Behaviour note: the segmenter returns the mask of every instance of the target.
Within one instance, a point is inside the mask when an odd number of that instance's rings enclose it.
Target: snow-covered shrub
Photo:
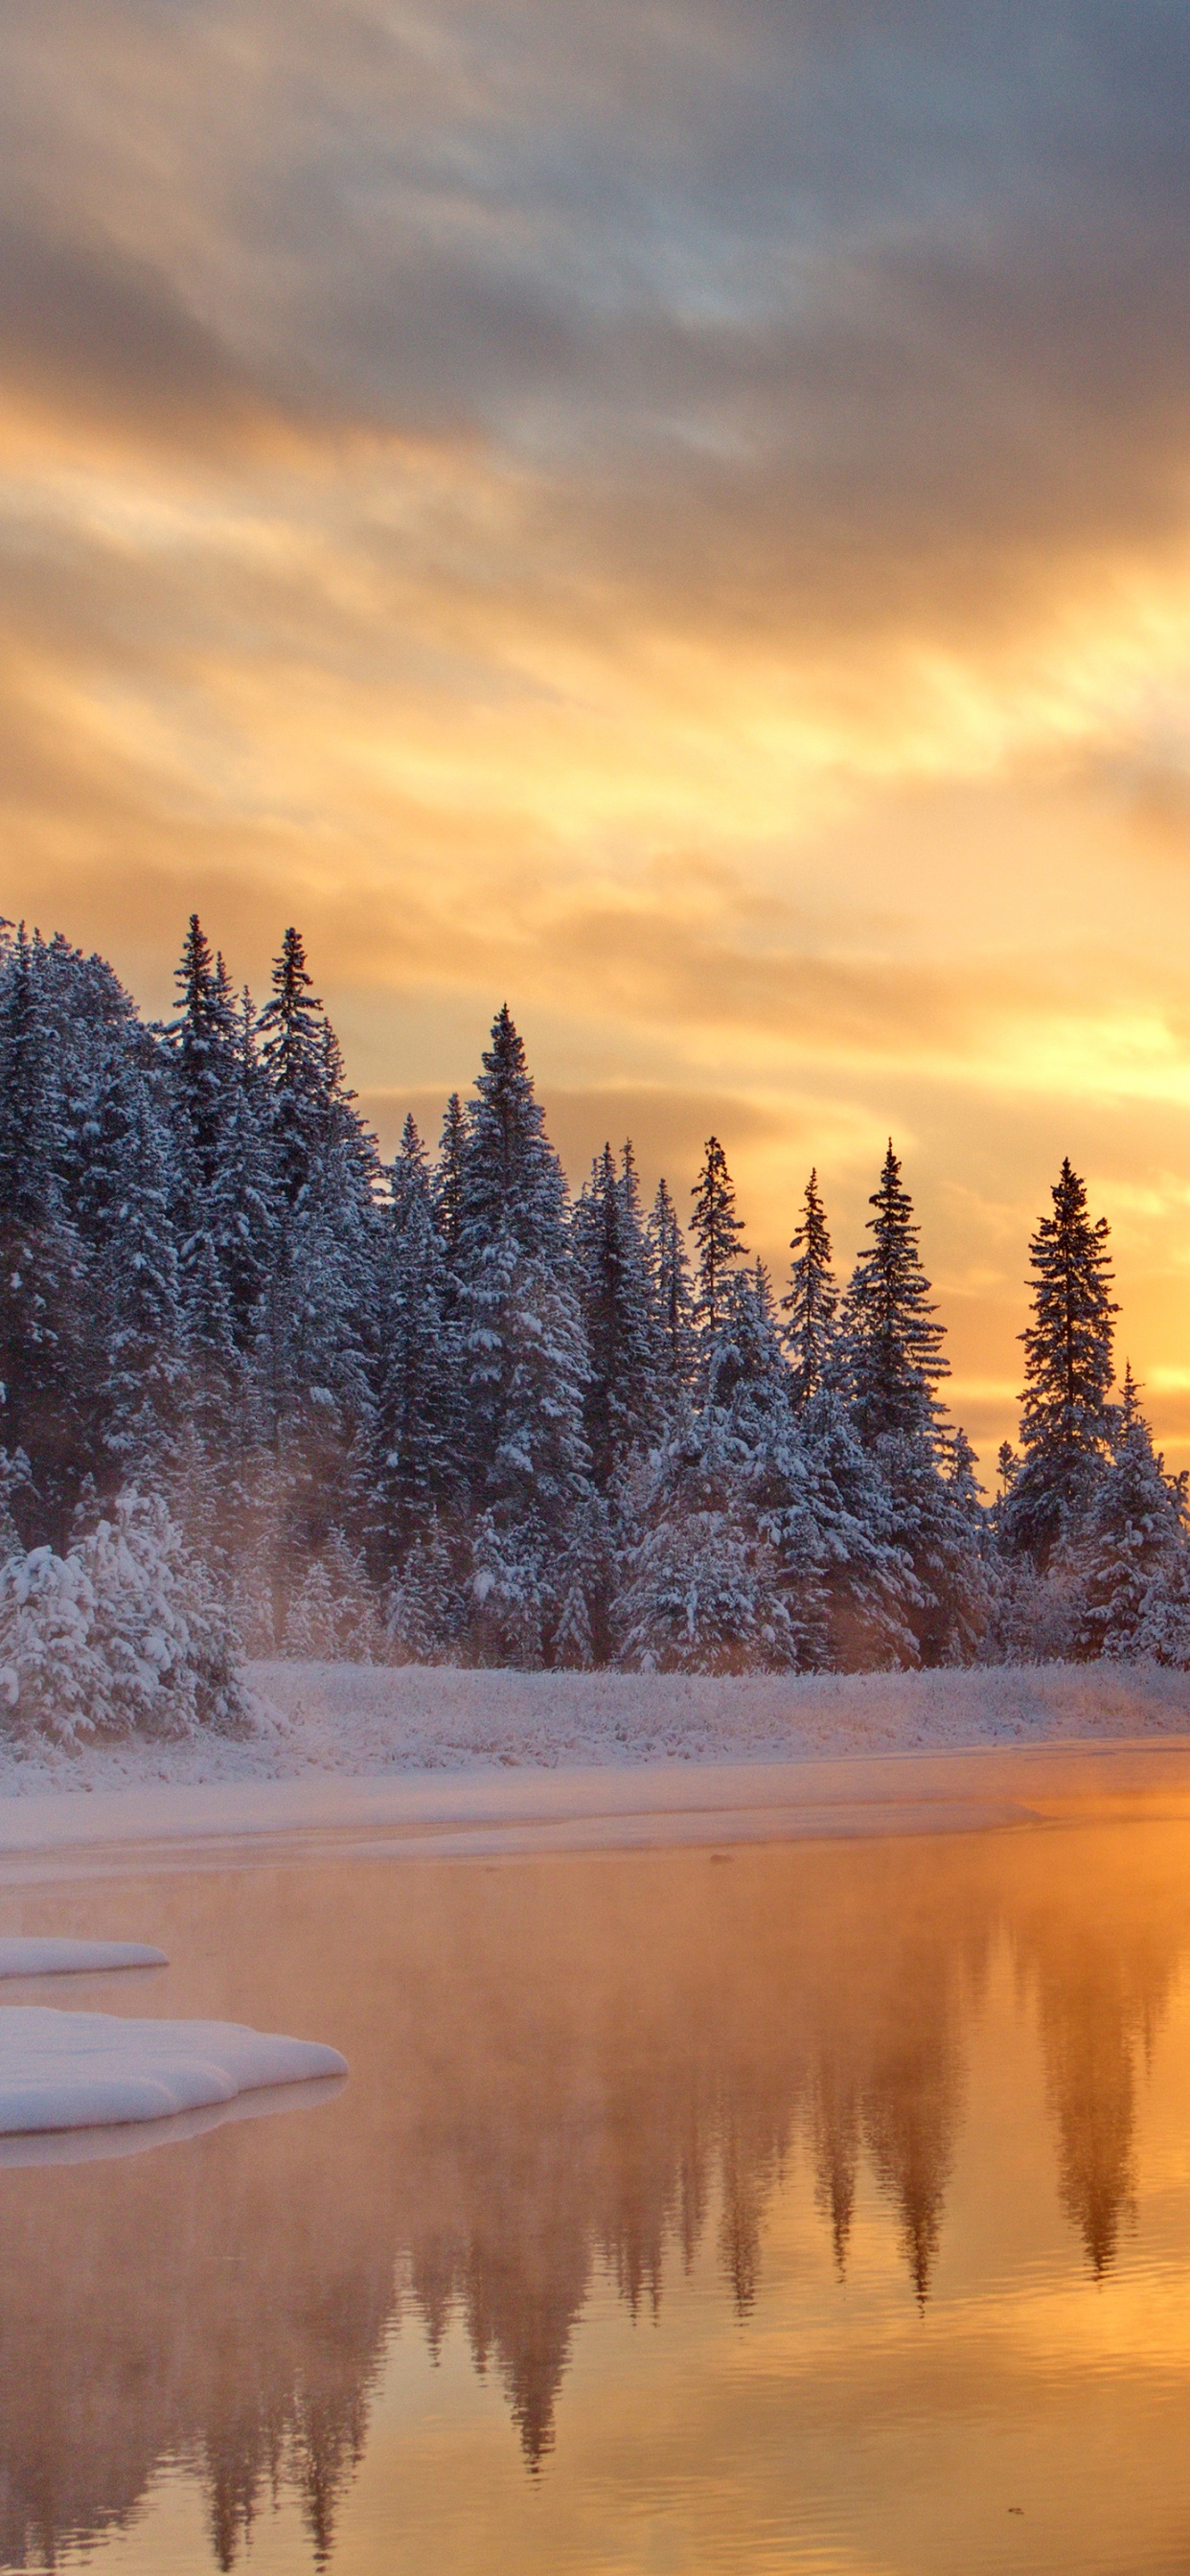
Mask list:
[[[12,1734],[44,1733],[68,1741],[88,1733],[134,1733],[157,1738],[183,1736],[205,1725],[231,1732],[245,1722],[247,1711],[233,1630],[203,1566],[189,1555],[162,1499],[128,1490],[61,1558],[48,1547],[9,1556],[0,1566],[0,1699]]]
[[[480,1517],[473,1538],[469,1609],[465,1646],[466,1660],[480,1666],[510,1665],[525,1671],[542,1669],[554,1607],[553,1586],[532,1527],[507,1528],[498,1523],[495,1513],[487,1512]]]
[[[624,1631],[620,1661],[627,1670],[723,1673],[787,1669],[797,1664],[799,1639],[775,1552],[740,1529],[725,1512],[705,1510],[665,1519],[644,1541],[623,1604]]]
[[[285,1625],[282,1651],[285,1656],[303,1660],[372,1662],[385,1660],[385,1641],[364,1566],[340,1532],[335,1531],[318,1554],[312,1557],[301,1584],[291,1601]]]
[[[398,1663],[431,1663],[449,1658],[466,1614],[466,1602],[456,1577],[449,1538],[434,1513],[426,1531],[413,1542],[390,1586],[386,1603],[385,1629],[389,1658]]]

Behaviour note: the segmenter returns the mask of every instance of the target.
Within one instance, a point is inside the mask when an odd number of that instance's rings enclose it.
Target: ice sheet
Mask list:
[[[138,1943],[72,1939],[61,1937],[33,1937],[13,1936],[0,1939],[0,1980],[22,1977],[78,1973],[100,1973],[113,1970],[167,1966],[166,1954],[154,1947]]]
[[[333,2048],[229,2023],[138,2019],[60,2010],[45,2006],[0,2006],[0,2136],[152,2121],[227,2103],[252,2090],[347,2074],[346,2060]]]

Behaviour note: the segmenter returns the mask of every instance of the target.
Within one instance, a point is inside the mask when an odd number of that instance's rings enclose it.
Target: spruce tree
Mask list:
[[[1031,1242],[1033,1320],[1023,1336],[1026,1362],[1020,1431],[1021,1460],[1002,1507],[1001,1526],[1005,1544],[1044,1570],[1058,1544],[1073,1538],[1105,1466],[1111,1431],[1114,1305],[1107,1220],[1089,1217],[1085,1185],[1066,1158],[1052,1193],[1053,1213],[1042,1219]]]
[[[8,1470],[9,1508],[25,1547],[48,1543],[63,1553],[81,1483],[93,1463],[91,1380],[96,1358],[94,1320],[84,1292],[84,1252],[71,1213],[66,1177],[72,1157],[64,1050],[47,1005],[46,949],[22,927],[0,950],[0,1439]]]
[[[693,1367],[694,1335],[690,1267],[682,1227],[665,1178],[661,1178],[646,1229],[662,1343],[664,1372],[673,1387],[687,1383]]]
[[[948,1371],[942,1348],[944,1335],[930,1299],[930,1283],[921,1266],[911,1198],[901,1181],[901,1167],[890,1138],[878,1186],[869,1202],[875,1212],[867,1227],[873,1239],[856,1264],[843,1306],[842,1323],[852,1406],[861,1436],[868,1444],[893,1434],[924,1442],[931,1455],[935,1451],[940,1411],[934,1389]]]
[[[832,1267],[832,1247],[815,1171],[811,1171],[806,1187],[802,1218],[789,1247],[793,1256],[789,1294],[782,1300],[782,1308],[789,1318],[785,1338],[793,1369],[795,1402],[802,1407],[812,1400],[821,1387],[834,1345],[837,1323],[838,1295]]]
[[[855,1426],[888,1488],[898,1542],[910,1561],[918,1597],[906,1610],[919,1661],[927,1665],[971,1660],[991,1609],[982,1509],[971,1483],[965,1436],[948,1428],[936,1390],[948,1371],[928,1279],[921,1265],[912,1204],[890,1139],[868,1227],[874,1240],[856,1264],[841,1313],[840,1353]]]
[[[1080,1657],[1156,1655],[1162,1661],[1184,1662],[1190,1652],[1190,1584],[1187,1579],[1187,1476],[1167,1477],[1140,1404],[1140,1390],[1126,1366],[1121,1401],[1113,1419],[1110,1462],[1098,1482],[1061,1572],[1073,1576],[1076,1595],[1073,1648]]]
[[[722,1144],[713,1134],[707,1141],[703,1168],[691,1193],[696,1201],[691,1223],[697,1249],[694,1320],[710,1343],[716,1338],[726,1309],[728,1285],[736,1264],[745,1256],[746,1248],[742,1242],[743,1224],[735,1213],[735,1196]]]
[[[465,1115],[458,1091],[452,1093],[446,1105],[433,1181],[433,1200],[437,1221],[449,1261],[453,1262],[458,1251],[463,1213],[463,1176],[467,1129]]]
[[[550,1659],[572,1582],[576,1554],[589,1546],[594,1498],[584,1423],[584,1400],[589,1362],[568,1230],[566,1180],[548,1139],[518,1031],[505,1004],[497,1016],[467,1116],[456,1271],[466,1414],[463,1460],[476,1532],[473,1651],[479,1660]]]
[[[256,1378],[263,1426],[272,1449],[280,1523],[275,1542],[275,1616],[283,1633],[290,1586],[310,1546],[323,1546],[334,1528],[355,1536],[366,1514],[372,1390],[370,1363],[375,1337],[376,1149],[355,1112],[337,1040],[313,991],[300,935],[290,928],[273,969],[272,998],[261,1014],[259,1062],[273,1240],[258,1333]]]
[[[622,1471],[631,1451],[655,1434],[660,1420],[659,1385],[662,1362],[660,1321],[639,1204],[634,1160],[628,1143],[619,1168],[609,1143],[604,1146],[573,1214],[572,1237],[581,1307],[587,1336],[589,1364],[585,1417],[595,1483],[605,1494]]]
[[[458,1410],[456,1343],[446,1319],[448,1281],[445,1249],[436,1223],[429,1163],[414,1120],[408,1116],[389,1177],[389,1204],[379,1222],[377,1253],[377,1342],[374,1365],[375,1391],[371,1422],[373,1461],[369,1515],[372,1553],[381,1576],[388,1578],[449,1498],[457,1480]]]
[[[186,1354],[176,1241],[171,1221],[172,1147],[164,1064],[155,1045],[130,1012],[124,1024],[113,1027],[85,1105],[85,1143],[75,1198],[78,1226],[88,1253],[88,1285],[97,1345],[93,1390],[98,1446],[108,1464],[104,1483],[162,1480],[173,1457],[182,1415]]]

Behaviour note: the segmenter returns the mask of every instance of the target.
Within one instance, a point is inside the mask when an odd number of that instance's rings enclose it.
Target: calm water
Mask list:
[[[109,2162],[0,2172],[0,2555],[6,2568],[89,2565],[115,2576],[332,2568],[341,2576],[776,2571],[1185,2571],[1190,2559],[1190,1825],[1146,1822],[902,1842],[448,1864],[332,1860],[5,1892],[0,1925],[159,1939],[178,1964],[151,1980],[77,1980],[71,2002],[240,2017],[339,2044],[354,2070],[338,2098]]]

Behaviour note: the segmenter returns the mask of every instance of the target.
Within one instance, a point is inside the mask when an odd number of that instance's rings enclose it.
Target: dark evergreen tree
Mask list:
[[[1187,1567],[1187,1478],[1167,1476],[1140,1404],[1140,1390],[1126,1366],[1121,1402],[1112,1419],[1110,1462],[1098,1480],[1070,1549],[1052,1560],[1059,1577],[1073,1578],[1075,1597],[1073,1651],[1081,1657],[1150,1655],[1163,1662],[1185,1663],[1190,1657],[1190,1584]]]
[[[872,1242],[856,1264],[841,1313],[840,1357],[856,1428],[889,1490],[898,1540],[913,1569],[918,1597],[908,1614],[916,1641],[916,1659],[930,1665],[971,1659],[990,1611],[982,1512],[971,1490],[966,1439],[948,1428],[935,1389],[948,1372],[928,1279],[921,1265],[912,1204],[890,1139],[869,1223]]]
[[[88,1292],[96,1344],[92,1391],[102,1483],[111,1490],[115,1481],[162,1481],[176,1452],[187,1366],[176,1242],[171,1222],[172,1152],[165,1070],[155,1045],[130,1012],[109,1029],[109,1045],[95,1073],[82,1124],[82,1150],[75,1202],[79,1231],[87,1250]]]
[[[736,1264],[745,1256],[742,1222],[735,1213],[735,1196],[722,1145],[714,1135],[707,1142],[703,1168],[691,1194],[696,1201],[691,1223],[697,1250],[694,1307],[694,1321],[712,1342],[717,1333],[725,1311],[729,1282]]]
[[[801,1222],[791,1241],[792,1264],[790,1289],[781,1306],[789,1318],[784,1335],[793,1370],[795,1402],[801,1407],[810,1402],[822,1386],[834,1347],[837,1327],[838,1295],[832,1267],[832,1247],[815,1171],[811,1171],[807,1182]]]
[[[245,1304],[254,1309],[263,1280],[259,1262],[253,1263],[253,1288],[246,1302],[241,1275],[248,1243],[266,1215],[262,1164],[255,1173],[258,1203],[246,1207],[241,1168],[243,1159],[244,1073],[235,1007],[222,959],[214,959],[197,915],[191,916],[177,974],[180,1014],[166,1031],[174,1138],[172,1219],[177,1238],[180,1292],[199,1371],[221,1363],[227,1376],[247,1344]]]
[[[693,1304],[689,1263],[683,1230],[665,1179],[660,1179],[647,1230],[661,1334],[665,1373],[673,1386],[686,1384],[692,1374],[694,1351]]]
[[[84,1252],[71,1213],[64,1177],[70,1162],[69,1113],[61,1035],[46,1007],[44,947],[21,930],[11,939],[6,924],[0,962],[0,1433],[6,1462],[7,1505],[24,1545],[64,1547],[82,1482],[94,1456],[90,1381],[96,1358],[91,1312],[84,1295]]]
[[[572,1237],[581,1309],[586,1330],[589,1359],[585,1412],[587,1438],[596,1486],[605,1494],[613,1486],[634,1450],[655,1436],[660,1426],[661,1330],[630,1145],[625,1146],[620,1168],[608,1143],[593,1163],[591,1175],[573,1214]]]
[[[282,949],[272,968],[272,994],[258,1021],[260,1057],[268,1094],[275,1178],[284,1202],[293,1209],[308,1187],[331,1136],[333,1067],[328,1061],[328,1030],[321,1002],[314,994],[300,934],[292,927],[285,932]]]
[[[1020,1434],[1021,1462],[1001,1509],[1002,1536],[1009,1549],[1026,1555],[1043,1572],[1056,1546],[1074,1537],[1104,1469],[1110,1441],[1114,1305],[1107,1219],[1090,1220],[1084,1184],[1066,1157],[1052,1192],[1053,1214],[1042,1219],[1031,1243],[1033,1319],[1024,1336],[1026,1363]]]
[[[429,1162],[414,1120],[409,1115],[389,1177],[389,1203],[380,1220],[377,1262],[377,1339],[371,1433],[373,1456],[369,1517],[371,1553],[381,1578],[388,1578],[455,1495],[460,1429],[455,1336],[447,1320],[447,1254],[436,1222]]]
[[[568,1234],[566,1181],[548,1140],[519,1037],[506,1004],[498,1014],[467,1117],[456,1267],[467,1423],[464,1461],[476,1534],[471,1650],[479,1660],[549,1660],[557,1654],[564,1619],[570,1627],[566,1655],[579,1655],[582,1618],[577,1567],[590,1550],[594,1500],[583,1418],[588,1355]]]
[[[346,1085],[338,1042],[312,989],[300,936],[290,929],[274,966],[272,998],[260,1016],[260,1068],[273,1238],[257,1343],[256,1379],[262,1425],[271,1448],[281,1526],[276,1533],[274,1596],[277,1631],[284,1631],[291,1591],[310,1547],[324,1547],[333,1532],[355,1535],[366,1517],[375,1314],[373,1291],[378,1167],[374,1141],[363,1128]]]
[[[862,1439],[870,1443],[893,1434],[924,1442],[933,1455],[940,1415],[934,1388],[948,1372],[942,1349],[944,1336],[930,1299],[930,1284],[921,1266],[911,1198],[902,1183],[900,1165],[890,1139],[878,1187],[869,1202],[875,1212],[867,1227],[873,1241],[857,1261],[842,1310],[846,1370],[853,1410]]]
[[[458,1251],[463,1213],[463,1176],[467,1129],[465,1113],[458,1092],[453,1092],[446,1105],[433,1181],[433,1199],[437,1221],[449,1260],[453,1262]]]

